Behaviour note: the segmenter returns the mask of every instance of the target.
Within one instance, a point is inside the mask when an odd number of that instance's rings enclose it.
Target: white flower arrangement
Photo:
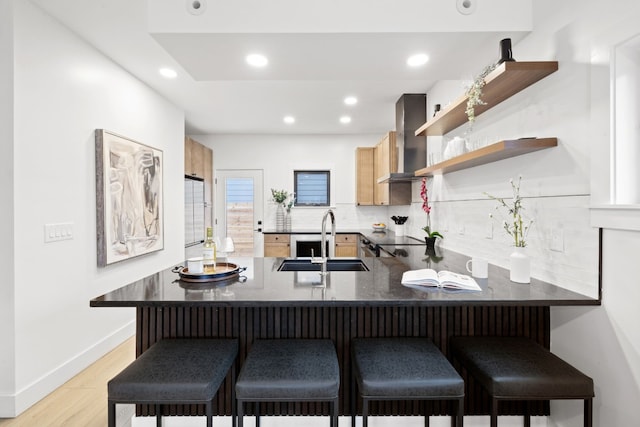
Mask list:
[[[514,245],[517,247],[526,247],[526,239],[534,220],[525,220],[521,212],[525,209],[522,205],[522,199],[520,195],[520,187],[522,176],[520,175],[516,184],[513,179],[509,179],[512,187],[513,195],[512,203],[510,204],[505,201],[505,199],[496,197],[484,192],[489,198],[498,201],[499,205],[495,209],[506,208],[509,217],[503,221],[503,227],[508,234],[514,238]],[[488,215],[493,219],[493,214]]]

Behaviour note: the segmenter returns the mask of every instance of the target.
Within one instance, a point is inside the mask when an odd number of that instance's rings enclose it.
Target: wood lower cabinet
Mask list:
[[[264,234],[264,257],[289,257],[291,252],[290,245],[290,234]]]
[[[337,234],[335,237],[335,257],[358,257],[358,234]]]

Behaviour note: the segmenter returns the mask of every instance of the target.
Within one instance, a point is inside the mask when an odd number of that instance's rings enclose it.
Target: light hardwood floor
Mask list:
[[[0,419],[0,427],[56,427],[60,426],[71,427],[103,427],[107,425],[107,382],[135,359],[135,338],[132,337],[57,389],[16,418],[8,419]]]

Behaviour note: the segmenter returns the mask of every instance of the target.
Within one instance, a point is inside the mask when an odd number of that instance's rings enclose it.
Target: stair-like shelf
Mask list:
[[[527,139],[508,140],[500,141],[484,147],[427,167],[416,171],[414,176],[421,177],[438,175],[461,170],[509,158],[536,151],[557,146],[557,138],[525,138]]]
[[[481,98],[487,105],[475,105],[475,115],[477,116],[536,82],[558,70],[558,61],[548,61],[546,62],[504,62],[486,77]],[[468,98],[465,94],[441,111],[437,115],[415,131],[416,136],[424,135],[429,136],[446,134],[469,120],[465,112]]]

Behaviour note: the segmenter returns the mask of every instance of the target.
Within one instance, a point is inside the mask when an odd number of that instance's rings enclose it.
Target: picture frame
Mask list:
[[[97,244],[97,265],[102,267],[164,249],[163,174],[163,151],[103,129],[95,129],[95,136]]]

